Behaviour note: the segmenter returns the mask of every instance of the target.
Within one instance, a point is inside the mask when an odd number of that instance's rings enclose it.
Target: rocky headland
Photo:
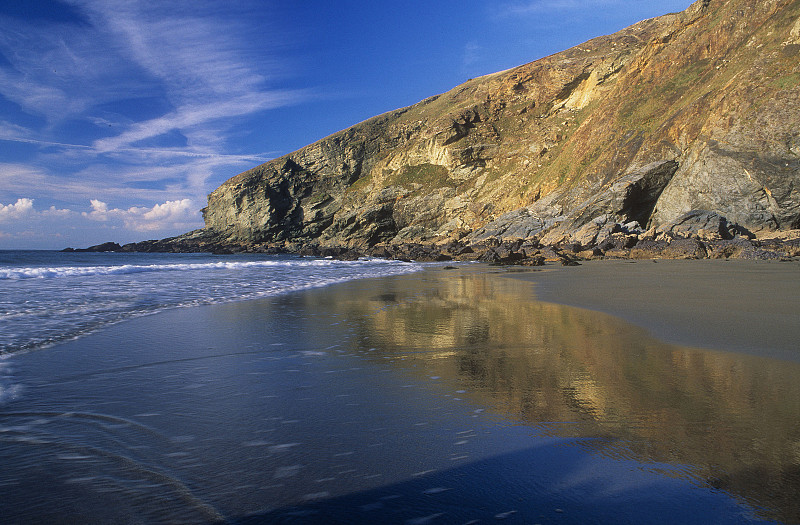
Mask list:
[[[792,258],[800,255],[800,0],[699,0],[683,12],[651,19],[523,66],[471,80],[445,93],[373,118],[231,178],[209,195],[204,214],[205,228],[173,238],[119,246],[122,251],[284,252],[347,258],[365,255],[421,260],[468,260],[537,265],[550,260],[572,265],[582,258]]]

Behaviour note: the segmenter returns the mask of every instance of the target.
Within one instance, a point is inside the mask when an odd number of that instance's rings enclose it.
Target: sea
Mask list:
[[[138,253],[34,251],[0,251],[0,356],[41,348],[81,336],[113,323],[169,309],[260,298],[360,279],[411,273],[423,268],[420,264],[369,258],[351,261],[283,255],[239,254],[217,256],[206,253]]]

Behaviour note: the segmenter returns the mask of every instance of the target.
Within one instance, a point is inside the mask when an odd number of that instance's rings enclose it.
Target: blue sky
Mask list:
[[[409,0],[404,2],[293,0],[1,0],[0,5],[0,249],[82,247],[110,240],[122,243],[175,235],[203,226],[200,212],[208,193],[231,176],[377,114],[408,105],[447,90],[471,78],[527,63],[650,17],[686,9],[691,0]]]

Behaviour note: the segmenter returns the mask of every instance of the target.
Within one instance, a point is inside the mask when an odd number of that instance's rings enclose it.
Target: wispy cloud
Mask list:
[[[82,18],[78,20],[27,20],[0,17],[0,95],[20,109],[0,117],[0,142],[18,154],[0,157],[0,198],[6,218],[19,213],[32,198],[70,204],[94,200],[118,203],[108,211],[109,222],[134,231],[156,231],[157,226],[185,224],[196,228],[211,178],[216,182],[275,156],[280,152],[244,152],[228,143],[231,129],[272,109],[300,103],[316,95],[305,90],[290,90],[275,86],[276,71],[281,72],[263,15],[265,11],[259,2],[232,0],[223,4],[212,0],[153,2],[146,0],[66,0]],[[89,219],[96,210],[74,212],[56,209],[37,212],[31,207],[27,212],[40,219],[62,212],[62,217]],[[256,24],[249,9],[263,14]]]
[[[579,9],[585,11],[605,6],[622,4],[622,0],[529,0],[502,4],[498,11],[499,16],[537,15],[547,13]]]
[[[144,87],[136,76],[126,75],[125,65],[103,34],[82,25],[38,21],[34,24],[18,19],[0,19],[0,50],[12,67],[0,68],[0,93],[30,113],[43,116],[51,123],[79,114],[92,107],[109,101],[129,90]]]
[[[464,67],[468,67],[480,61],[484,50],[480,45],[474,42],[469,42],[464,46],[463,57],[463,63]]]
[[[256,59],[252,44],[242,41],[253,31],[237,20],[224,15],[228,12],[245,8],[235,3],[227,4],[223,11],[214,2],[193,2],[189,4],[160,4],[157,8],[152,2],[76,0],[98,27],[103,27],[118,49],[160,85],[175,109],[159,117],[136,123],[116,136],[98,140],[94,145],[101,151],[109,151],[178,130],[188,137],[194,146],[213,146],[219,143],[218,136],[210,137],[195,128],[211,122],[239,117],[298,102],[308,93],[271,89],[262,63]]]
[[[173,166],[117,167],[112,180],[108,175],[108,168],[102,164],[89,166],[73,174],[62,175],[46,170],[20,164],[0,164],[0,202],[13,201],[21,196],[30,195],[31,188],[35,188],[37,199],[55,200],[73,203],[84,202],[97,197],[128,203],[134,203],[138,206],[150,202],[163,202],[167,200],[190,198],[199,208],[204,204],[206,192],[205,182],[218,168],[238,165],[242,169],[252,165],[253,161],[207,158],[203,157],[177,163]]]
[[[12,123],[0,120],[0,140],[12,140],[24,142],[28,141],[27,137],[30,135],[30,130],[22,126]]]
[[[275,108],[295,101],[301,98],[295,93],[270,92],[270,93],[247,94],[235,99],[227,99],[214,104],[196,105],[190,102],[167,115],[135,124],[128,130],[117,136],[98,140],[94,143],[94,147],[100,152],[106,152],[123,148],[141,141],[162,135],[174,130],[180,130],[191,136],[193,127],[221,119],[248,115],[262,110]]]

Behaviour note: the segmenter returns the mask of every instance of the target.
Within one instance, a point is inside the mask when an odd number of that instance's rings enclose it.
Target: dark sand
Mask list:
[[[645,328],[661,341],[689,346],[750,353],[796,361],[800,360],[800,262],[728,261],[647,260],[643,261],[590,261],[576,267],[552,267],[540,272],[519,273],[515,276],[535,283],[536,297],[542,300],[609,313]]]
[[[436,268],[413,275],[353,282],[264,300],[174,310],[121,323],[81,339],[2,361],[2,378],[9,395],[0,407],[0,520],[12,523],[471,523],[751,523],[767,518],[800,523],[800,364],[757,355],[793,349],[776,343],[754,347],[771,330],[739,330],[749,353],[713,351],[662,343],[644,329],[595,311],[534,300],[534,287],[497,268],[466,265],[454,270]],[[798,265],[739,266],[669,263],[593,265],[529,273],[540,297],[615,311],[673,339],[724,348],[727,339],[709,326],[731,308],[742,320],[755,311],[743,300],[713,311],[714,294],[696,292],[710,277],[745,291],[724,297],[777,297]],[[682,276],[695,276],[691,292],[676,293]],[[626,298],[625,308],[615,307],[611,296]],[[639,296],[634,282],[644,283],[649,291]],[[788,318],[780,330],[798,329]],[[782,310],[773,304],[768,311],[774,318]]]

